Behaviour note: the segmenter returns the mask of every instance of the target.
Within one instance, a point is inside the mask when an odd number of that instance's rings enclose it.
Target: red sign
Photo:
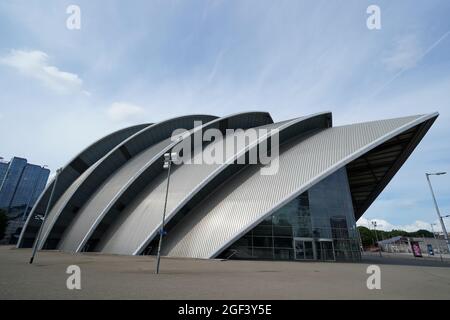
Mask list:
[[[419,242],[415,242],[411,241],[411,246],[414,257],[422,257],[421,248],[420,250]]]

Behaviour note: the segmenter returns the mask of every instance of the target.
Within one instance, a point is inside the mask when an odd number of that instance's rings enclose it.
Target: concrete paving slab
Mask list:
[[[161,275],[154,274],[155,258],[147,256],[126,256],[104,255],[88,253],[75,255],[53,251],[45,251],[39,252],[34,264],[27,263],[32,251],[28,249],[16,249],[10,246],[0,246],[0,299],[251,299],[443,299],[450,299],[450,265],[448,261],[444,262],[423,260],[398,257],[387,257],[382,259],[372,255],[361,263],[282,262],[264,261],[228,261],[164,258],[161,262]],[[381,290],[368,290],[366,283],[368,276],[367,267],[372,264],[378,264],[381,269]],[[67,290],[66,281],[69,276],[66,272],[69,265],[78,265],[81,270],[81,290]]]

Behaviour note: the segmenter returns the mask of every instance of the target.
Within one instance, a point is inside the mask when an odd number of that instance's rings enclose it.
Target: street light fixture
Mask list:
[[[377,225],[377,223],[374,219],[372,222],[371,220],[371,223],[373,226],[376,238],[377,243],[379,248],[379,253],[380,257],[382,257],[381,248],[378,237],[376,229]]]
[[[431,183],[430,178],[428,178],[432,175],[443,175],[447,173],[445,172],[439,172],[435,173],[426,173],[426,176],[428,183],[432,196],[435,207],[437,214],[438,215],[442,230],[444,234],[444,237],[447,243],[448,249],[450,252],[450,242],[446,228],[444,223],[443,218],[440,213],[439,209],[435,196]]]
[[[164,207],[162,219],[162,223],[160,229],[160,237],[158,247],[157,257],[156,274],[159,274],[160,262],[160,257],[162,242],[164,234],[164,228],[165,220],[167,205],[168,194],[170,181],[171,167],[173,162],[177,160],[178,154],[174,152],[170,152],[172,153],[168,153],[164,154],[164,163],[163,168],[167,170],[168,170],[167,179]]]
[[[62,171],[62,168],[58,168],[60,169],[57,169],[55,178],[51,193],[49,198],[45,212],[43,216],[36,216],[35,219],[40,220],[42,220],[33,248],[32,257],[31,255],[30,262],[28,263],[32,264],[33,262],[39,246],[40,236],[51,204],[54,194],[58,180],[59,176]]]

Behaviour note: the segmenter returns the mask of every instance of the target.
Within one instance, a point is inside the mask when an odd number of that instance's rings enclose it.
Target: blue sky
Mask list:
[[[270,112],[276,121],[326,110],[332,111],[335,125],[438,111],[440,117],[405,165],[365,215],[364,219],[378,219],[383,228],[402,227],[411,230],[419,227],[426,228],[437,219],[423,172],[435,170],[450,171],[450,105],[450,1],[366,1],[362,0],[322,1],[213,0],[107,1],[19,1],[3,0],[0,4],[0,156],[8,159],[13,156],[22,156],[35,163],[46,164],[53,170],[67,163],[78,151],[105,134],[133,123],[154,122],[182,114],[199,113],[223,115],[246,110],[264,110]],[[432,178],[442,213],[450,214],[450,175]],[[81,30],[66,29],[66,8],[73,3],[81,8]],[[366,9],[373,3],[381,8],[381,30],[368,30]]]

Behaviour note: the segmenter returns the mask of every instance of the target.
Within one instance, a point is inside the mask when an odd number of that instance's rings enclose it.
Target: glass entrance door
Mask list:
[[[315,244],[313,239],[305,238],[294,238],[294,243],[295,259],[298,260],[314,260],[316,259]]]
[[[315,246],[317,251],[316,254],[318,260],[327,261],[336,261],[335,256],[334,247],[332,239],[320,239],[316,241]]]
[[[294,238],[294,242],[295,260],[311,260],[332,261],[336,260],[335,256],[334,247],[332,239],[323,239],[301,238]]]

